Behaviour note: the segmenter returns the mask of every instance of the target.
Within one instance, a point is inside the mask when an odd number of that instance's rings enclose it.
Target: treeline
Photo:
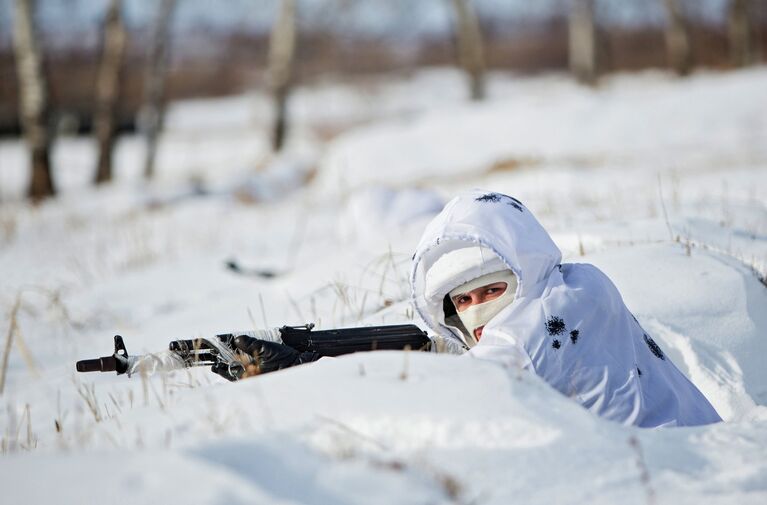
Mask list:
[[[0,50],[0,135],[25,134],[30,149],[31,181],[29,195],[37,200],[55,192],[48,152],[52,137],[58,132],[93,134],[98,141],[100,154],[94,182],[105,182],[111,179],[111,151],[117,133],[137,130],[146,137],[147,150],[144,172],[152,177],[155,148],[167,100],[191,97],[224,95],[260,87],[272,93],[276,118],[271,133],[274,151],[282,149],[288,130],[287,103],[291,87],[331,74],[338,76],[405,71],[429,65],[457,65],[465,71],[468,97],[483,100],[486,70],[499,69],[528,73],[569,69],[582,83],[593,84],[609,72],[668,67],[683,77],[696,67],[731,68],[758,63],[767,53],[767,8],[763,0],[729,0],[726,18],[714,24],[695,14],[696,3],[679,0],[654,0],[662,4],[665,23],[645,26],[607,24],[600,15],[601,3],[595,0],[568,0],[562,10],[534,23],[503,20],[475,11],[471,0],[444,0],[444,7],[452,22],[452,31],[442,35],[423,35],[404,44],[390,38],[297,23],[299,4],[294,0],[279,0],[270,33],[228,32],[170,33],[171,21],[184,0],[156,0],[154,18],[146,26],[127,28],[124,18],[124,0],[110,0],[99,27],[100,43],[96,49],[50,47],[35,21],[35,0],[14,0],[13,44]]]

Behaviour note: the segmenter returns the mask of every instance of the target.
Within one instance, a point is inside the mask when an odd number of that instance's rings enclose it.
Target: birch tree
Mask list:
[[[689,29],[682,11],[681,0],[664,0],[664,3],[667,16],[667,23],[665,31],[665,41],[669,66],[680,76],[684,76],[689,74],[692,68],[692,56]]]
[[[47,84],[42,69],[42,57],[39,38],[34,20],[34,0],[15,0],[14,39],[14,47],[19,87],[19,107],[22,126],[30,154],[31,178],[28,195],[32,200],[38,200],[55,194],[51,171],[50,150],[51,139],[48,125],[49,109]]]
[[[274,106],[274,116],[272,130],[271,144],[274,151],[279,151],[284,147],[288,129],[288,116],[287,103],[292,84],[292,78],[296,47],[296,9],[295,0],[281,0],[280,10],[271,32],[268,63],[268,75]]]
[[[146,141],[146,149],[144,167],[144,174],[147,179],[154,177],[158,135],[163,125],[165,103],[165,83],[169,56],[168,52],[170,25],[176,0],[159,0],[157,7],[157,12],[152,26],[149,47],[149,53],[144,85],[144,101],[139,119],[140,127],[143,131]]]
[[[755,39],[754,35],[755,27],[751,20],[755,11],[752,0],[730,0],[728,10],[728,31],[730,58],[732,65],[738,67],[750,65],[757,61]]]
[[[594,84],[598,74],[596,36],[596,24],[594,14],[594,0],[571,0],[571,8],[569,18],[569,62],[570,70],[579,82],[586,84]]]
[[[467,0],[451,0],[456,22],[456,35],[459,63],[468,78],[470,94],[471,99],[476,101],[485,99],[485,70],[484,51],[482,33],[477,16]]]
[[[112,179],[112,165],[116,126],[116,112],[120,90],[121,68],[127,37],[122,15],[122,0],[111,0],[104,22],[102,55],[99,67],[96,85],[96,103],[94,125],[98,146],[98,158],[95,182],[102,183]]]

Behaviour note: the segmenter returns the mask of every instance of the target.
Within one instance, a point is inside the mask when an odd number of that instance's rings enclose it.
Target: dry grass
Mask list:
[[[533,157],[522,157],[520,158],[507,158],[498,160],[491,165],[488,171],[489,173],[493,173],[514,171],[523,168],[537,167],[543,164],[544,160]]]
[[[4,390],[8,364],[14,336],[17,332],[18,324],[18,313],[21,306],[21,293],[18,293],[14,304],[9,316],[10,323],[6,338],[2,359],[0,363],[0,395],[2,395]]]
[[[403,367],[398,377],[402,381],[406,381],[409,376],[409,359],[410,347],[408,346],[404,349],[403,356]]]
[[[0,215],[0,243],[7,245],[13,241],[16,235],[18,227],[18,223],[16,214],[5,209]]]
[[[656,502],[656,494],[654,488],[652,487],[648,467],[645,460],[643,450],[640,442],[638,438],[632,435],[629,439],[628,442],[635,455],[635,460],[637,468],[639,472],[639,481],[641,486],[645,492],[645,503],[648,505],[654,505]]]
[[[438,468],[431,462],[421,457],[407,459],[401,456],[389,456],[395,450],[387,444],[368,434],[362,432],[338,420],[320,415],[319,420],[336,428],[338,432],[333,436],[329,452],[336,459],[343,460],[362,459],[373,468],[400,473],[410,473],[434,483],[447,499],[447,503],[460,504],[474,503],[478,500],[467,500],[466,495],[466,487],[456,476],[444,470]]]
[[[12,348],[15,346],[32,376],[41,377],[40,369],[22,334],[19,318],[22,308],[32,309],[25,304],[25,295],[32,294],[42,295],[47,303],[46,311],[55,313],[60,324],[76,329],[81,329],[86,325],[73,319],[67,307],[62,300],[61,291],[48,289],[37,286],[26,286],[18,292],[8,316],[9,326],[6,336],[0,368],[0,396],[4,391],[8,364]]]
[[[32,421],[31,408],[29,404],[25,404],[20,420],[16,418],[16,409],[8,405],[8,419],[9,421],[4,434],[0,440],[0,453],[4,454],[17,451],[19,449],[29,451],[36,449],[38,445],[38,437],[34,432],[32,426]]]
[[[81,383],[76,381],[75,384],[77,392],[82,399],[90,413],[92,414],[94,421],[98,423],[102,421],[103,417],[99,401],[97,397],[94,383]]]

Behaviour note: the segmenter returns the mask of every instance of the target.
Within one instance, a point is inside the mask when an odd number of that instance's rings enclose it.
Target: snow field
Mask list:
[[[265,161],[254,147],[235,146],[240,163],[217,152],[215,130],[231,132],[233,146],[255,131],[241,107],[253,97],[179,105],[175,117],[177,135],[212,136],[197,167],[187,145],[168,151],[180,160],[149,193],[127,174],[109,187],[91,191],[75,178],[62,197],[37,208],[9,200],[0,205],[0,341],[15,320],[17,330],[0,407],[0,485],[8,502],[151,503],[161,500],[195,503],[763,503],[767,497],[767,338],[767,290],[756,274],[767,274],[767,131],[764,110],[767,73],[763,68],[680,81],[653,74],[613,78],[597,91],[583,90],[561,77],[519,79],[496,77],[495,99],[480,107],[462,104],[453,90],[459,76],[434,71],[407,82],[385,83],[367,110],[365,92],[330,88],[305,91],[328,102],[336,95],[327,123],[383,119],[335,138],[315,164],[317,151],[295,149],[286,157]],[[130,353],[160,351],[172,339],[312,321],[323,327],[409,322],[414,316],[407,303],[410,256],[425,224],[454,193],[474,186],[516,195],[542,221],[569,261],[594,263],[612,278],[633,313],[675,363],[710,400],[727,422],[695,429],[637,430],[598,420],[533,376],[458,357],[385,352],[354,355],[230,384],[201,368],[146,378],[73,373],[74,360],[111,354],[111,335],[123,334]],[[0,192],[7,196],[5,182],[19,179],[22,162],[8,155],[20,146],[0,145]],[[275,275],[268,277],[235,275],[223,265],[227,259]],[[87,149],[64,143],[60,155],[85,160]],[[182,184],[201,173],[204,196]],[[319,167],[316,178],[301,186],[308,165]],[[259,162],[265,168],[254,177],[242,175]],[[30,349],[28,360],[17,343]]]

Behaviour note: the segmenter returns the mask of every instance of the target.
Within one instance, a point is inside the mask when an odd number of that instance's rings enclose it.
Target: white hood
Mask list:
[[[432,330],[440,334],[449,334],[461,339],[461,335],[454,329],[445,325],[441,296],[425,298],[425,274],[440,257],[448,252],[474,244],[483,246],[496,254],[517,277],[518,283],[515,298],[526,297],[540,291],[540,284],[561,261],[561,253],[548,234],[533,216],[518,200],[502,194],[473,190],[451,200],[440,213],[428,225],[414,255],[411,276],[411,292],[414,306],[419,315]]]
[[[453,198],[427,227],[414,256],[411,283],[413,305],[425,324],[439,336],[466,344],[460,331],[446,324],[442,296],[426,296],[424,288],[425,274],[441,256],[456,249],[478,244],[492,251],[519,279],[514,301],[486,324],[480,341],[467,354],[473,357],[501,362],[504,366],[531,369],[555,388],[601,416],[627,424],[643,426],[694,425],[720,421],[719,416],[699,391],[676,367],[630,313],[612,282],[594,266],[585,264],[561,264],[561,253],[548,234],[526,207],[514,198],[497,193],[474,190]]]

